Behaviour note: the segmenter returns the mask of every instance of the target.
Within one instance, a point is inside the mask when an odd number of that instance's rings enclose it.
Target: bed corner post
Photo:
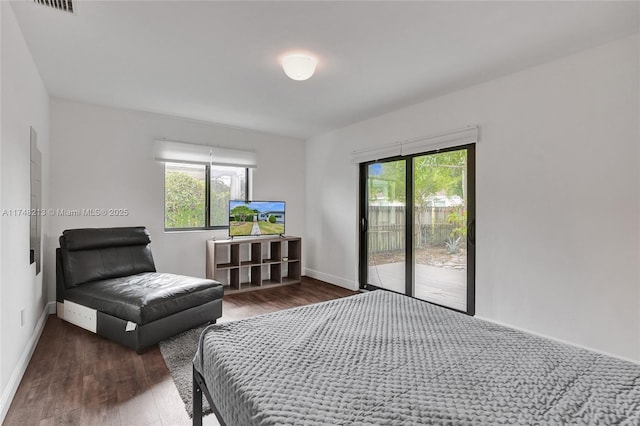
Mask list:
[[[193,414],[193,426],[202,426],[202,422],[203,418],[202,413],[202,391],[199,385],[196,375],[197,373],[195,367],[193,367],[192,379],[193,385],[192,384]]]

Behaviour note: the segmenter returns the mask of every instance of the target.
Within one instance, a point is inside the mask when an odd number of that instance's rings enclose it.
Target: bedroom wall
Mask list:
[[[640,360],[640,349],[639,206],[639,39],[637,35],[558,60],[315,137],[307,142],[307,194],[307,230],[305,242],[306,274],[353,289],[357,288],[358,167],[350,163],[350,153],[356,149],[425,136],[474,124],[480,127],[480,141],[477,147],[477,239],[476,308],[478,316],[631,359]]]
[[[87,227],[129,226],[142,225],[147,226],[151,234],[153,254],[158,271],[205,277],[205,240],[215,236],[220,240],[228,237],[227,231],[164,232],[164,165],[153,160],[153,143],[157,138],[257,151],[258,168],[253,171],[253,200],[283,200],[287,202],[287,234],[305,237],[305,196],[304,176],[305,146],[303,141],[235,128],[147,113],[116,109],[51,98],[51,191],[54,209],[127,208],[130,215],[122,217],[74,217],[59,215],[52,218],[51,230],[46,242],[50,255],[46,258],[52,273],[55,269],[53,251],[58,245],[58,237],[64,229]],[[55,300],[55,287],[50,285],[49,300]]]
[[[38,135],[38,146],[42,154],[42,204],[46,207],[49,196],[48,177],[49,141],[49,104],[48,95],[19,27],[12,8],[9,2],[0,2],[0,62],[1,66],[0,79],[1,102],[0,113],[0,215],[0,383],[1,388],[0,407],[0,421],[4,418],[42,329],[48,313],[46,292],[43,282],[43,273],[35,274],[35,265],[29,264],[30,224],[28,215],[9,213],[14,209],[30,209],[30,126],[34,127]],[[42,222],[43,236],[48,230],[48,222],[45,217]],[[21,320],[20,309],[24,309],[24,324]]]

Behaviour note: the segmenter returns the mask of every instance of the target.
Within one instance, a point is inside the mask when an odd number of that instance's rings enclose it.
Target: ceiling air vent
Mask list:
[[[72,13],[74,12],[72,0],[34,0],[34,2],[39,4],[53,8],[59,10],[67,12]]]

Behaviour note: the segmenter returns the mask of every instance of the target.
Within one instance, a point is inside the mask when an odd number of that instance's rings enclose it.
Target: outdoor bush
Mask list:
[[[165,228],[200,227],[204,226],[205,208],[204,202],[205,192],[205,183],[185,173],[171,171],[166,173],[165,182]]]
[[[268,218],[269,223],[276,223],[276,217],[274,215],[270,215]]]
[[[453,224],[454,228],[451,232],[450,237],[465,237],[467,232],[466,225],[467,214],[466,209],[456,208],[449,214],[447,218],[447,222]]]
[[[455,254],[459,252],[460,248],[461,237],[458,237],[454,239],[450,236],[445,244],[447,249],[448,254]]]

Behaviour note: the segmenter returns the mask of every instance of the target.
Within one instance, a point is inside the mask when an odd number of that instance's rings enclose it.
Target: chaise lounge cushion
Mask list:
[[[65,295],[66,299],[122,319],[143,325],[168,316],[205,303],[222,298],[223,294],[223,286],[215,281],[199,278],[182,276],[166,273],[141,273],[135,275],[113,278],[86,283],[66,290]]]

